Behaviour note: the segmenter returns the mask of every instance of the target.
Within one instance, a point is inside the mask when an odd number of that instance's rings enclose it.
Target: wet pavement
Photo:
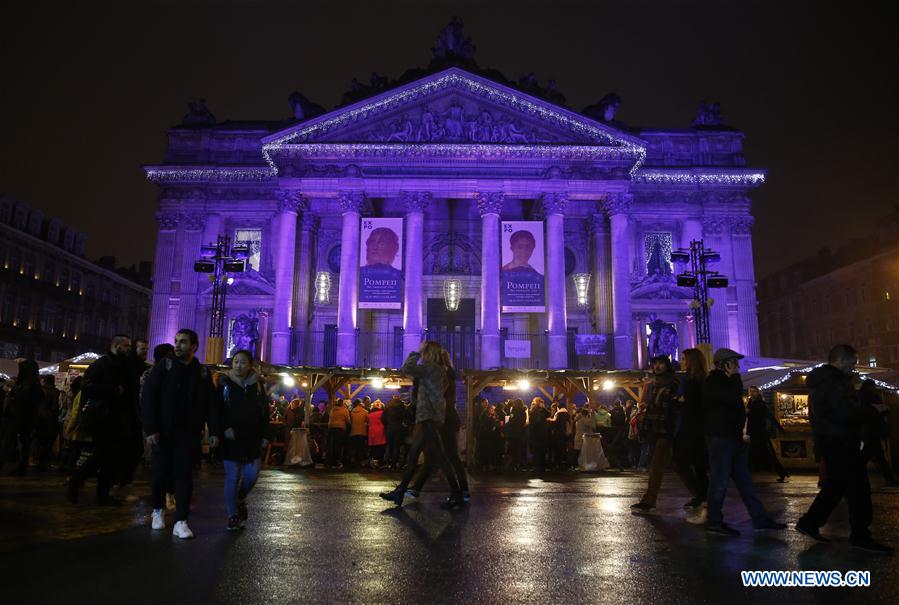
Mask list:
[[[758,476],[758,491],[774,516],[790,523],[791,530],[754,533],[743,505],[730,492],[724,516],[743,533],[738,539],[706,534],[703,528],[686,524],[682,505],[689,497],[673,475],[665,479],[656,516],[634,516],[629,509],[645,488],[646,474],[633,473],[478,476],[472,481],[472,503],[460,512],[444,512],[437,507],[444,495],[444,483],[431,482],[422,498],[397,510],[376,495],[394,484],[398,476],[376,473],[266,470],[249,500],[250,519],[244,532],[226,533],[221,471],[213,469],[198,474],[190,524],[197,538],[185,542],[171,537],[172,512],[165,532],[150,531],[148,500],[115,509],[94,507],[89,488],[77,507],[65,503],[61,476],[51,473],[20,478],[0,477],[0,566],[4,603],[542,603],[555,603],[890,602],[899,601],[899,557],[871,555],[849,548],[846,506],[842,504],[822,533],[834,539],[833,545],[818,545],[791,529],[816,493],[814,476],[800,476],[780,485],[769,476]],[[743,588],[740,570],[870,570],[870,588]],[[874,478],[875,537],[899,546],[899,491],[881,488]],[[146,481],[137,482],[137,495],[150,493]]]

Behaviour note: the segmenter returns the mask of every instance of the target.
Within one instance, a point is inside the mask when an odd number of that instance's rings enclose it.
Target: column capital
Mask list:
[[[730,217],[718,215],[719,216],[706,216],[702,218],[703,232],[704,235],[720,235],[730,228]]]
[[[206,221],[205,215],[199,214],[183,214],[181,220],[186,230],[197,231],[201,230],[204,228]]]
[[[754,218],[750,215],[745,215],[743,216],[735,216],[729,217],[730,228],[733,235],[747,235],[751,234],[751,231],[754,224]]]
[[[479,212],[482,217],[489,214],[501,214],[504,198],[504,192],[479,192],[477,195],[477,204]]]
[[[156,219],[159,225],[160,230],[176,230],[178,226],[181,217],[176,213],[172,213],[158,212],[156,215]]]
[[[278,212],[283,213],[287,212],[297,214],[301,211],[305,211],[308,207],[308,202],[301,192],[297,190],[277,190],[276,195],[278,202]]]
[[[565,208],[568,200],[567,198],[567,194],[559,192],[551,192],[547,193],[543,193],[541,197],[543,211],[545,215],[556,214],[564,214]]]
[[[424,212],[429,205],[432,199],[432,195],[430,192],[420,191],[403,191],[400,195],[402,200],[406,206],[408,212]]]
[[[338,204],[341,214],[354,213],[361,214],[365,199],[365,194],[361,191],[341,191],[338,196]]]
[[[602,205],[609,216],[629,213],[633,199],[633,195],[622,193],[611,193],[602,201]]]

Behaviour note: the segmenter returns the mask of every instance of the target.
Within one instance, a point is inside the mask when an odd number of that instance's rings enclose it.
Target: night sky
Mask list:
[[[204,96],[217,119],[279,119],[291,116],[286,96],[294,90],[331,109],[355,76],[366,83],[372,70],[394,79],[408,68],[427,65],[436,35],[453,14],[459,15],[477,47],[476,61],[514,79],[533,70],[542,84],[554,77],[572,109],[579,110],[613,90],[624,99],[617,118],[631,125],[688,128],[699,100],[720,101],[726,122],[746,132],[745,151],[749,166],[769,169],[769,182],[754,194],[756,272],[761,276],[788,263],[872,232],[877,218],[899,202],[897,23],[885,10],[859,1],[830,9],[819,2],[635,2],[429,2],[177,1],[167,2],[5,2],[0,11],[0,59],[2,63],[0,189],[88,234],[88,256],[116,255],[123,264],[154,257],[156,189],[145,180],[140,165],[163,160],[166,128],[179,123],[190,101]]]

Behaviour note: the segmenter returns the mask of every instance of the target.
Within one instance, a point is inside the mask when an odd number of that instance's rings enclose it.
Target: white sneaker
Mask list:
[[[174,526],[173,532],[173,536],[183,539],[189,539],[194,537],[193,533],[188,526],[186,521],[177,521]]]
[[[696,508],[694,513],[686,518],[686,521],[691,524],[697,525],[701,525],[707,523],[708,514],[707,507],[705,503]]]
[[[154,509],[152,513],[152,530],[160,530],[164,529],[166,525],[165,523],[164,510],[162,509]]]
[[[166,498],[165,508],[168,510],[175,510],[176,506],[175,495],[167,493]]]

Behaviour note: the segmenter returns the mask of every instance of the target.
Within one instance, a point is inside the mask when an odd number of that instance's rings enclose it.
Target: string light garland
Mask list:
[[[262,166],[256,167],[201,167],[190,168],[156,166],[144,168],[149,182],[159,183],[224,181],[229,182],[261,182],[275,179],[277,173],[271,168]]]
[[[712,171],[700,169],[688,170],[664,169],[653,169],[643,168],[633,173],[633,180],[637,183],[698,185],[703,184],[741,186],[757,186],[763,184],[766,179],[766,173],[762,171],[737,169],[731,170],[716,170]]]

